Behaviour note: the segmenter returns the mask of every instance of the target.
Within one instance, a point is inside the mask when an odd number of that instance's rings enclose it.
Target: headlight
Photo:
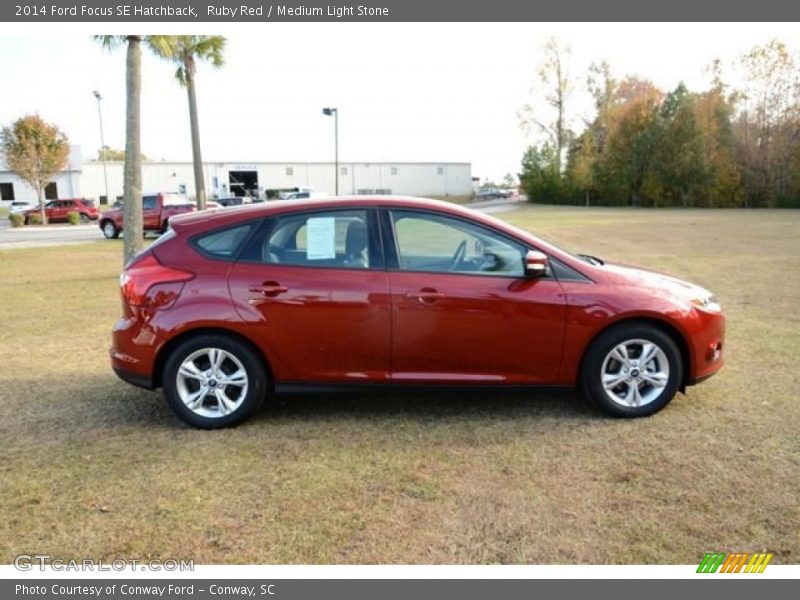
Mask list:
[[[721,307],[715,296],[709,293],[704,295],[693,298],[692,303],[695,307],[708,312],[721,312]]]

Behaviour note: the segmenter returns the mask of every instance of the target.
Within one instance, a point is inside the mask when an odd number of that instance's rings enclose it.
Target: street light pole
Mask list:
[[[322,109],[323,114],[329,116],[334,116],[335,138],[335,195],[339,196],[339,170],[338,147],[338,112],[337,108],[327,107]]]
[[[104,135],[102,115],[101,104],[102,97],[98,90],[94,90],[93,94],[97,101],[101,142],[101,152],[103,167],[106,198],[106,202],[109,206],[112,204],[110,201],[107,172],[106,157],[106,148],[104,140]]]

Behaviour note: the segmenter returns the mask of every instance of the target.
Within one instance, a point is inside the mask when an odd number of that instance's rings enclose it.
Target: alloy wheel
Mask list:
[[[218,418],[227,416],[236,411],[242,404],[247,394],[249,379],[245,368],[240,360],[232,353],[222,349],[213,347],[201,349],[191,353],[182,362],[177,372],[176,385],[179,397],[189,410],[200,416],[208,418]]]
[[[601,368],[601,382],[606,395],[612,402],[625,407],[640,407],[656,401],[663,393],[669,381],[670,371],[669,362],[663,349],[657,344],[649,340],[641,339],[630,339],[617,345],[606,355]]]

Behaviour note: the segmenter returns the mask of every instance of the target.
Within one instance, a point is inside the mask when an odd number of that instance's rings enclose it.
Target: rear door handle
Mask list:
[[[447,296],[443,293],[439,292],[432,288],[424,288],[417,292],[407,292],[406,297],[410,299],[417,299],[420,303],[429,304],[435,303],[445,298]]]
[[[279,283],[273,281],[269,281],[262,284],[249,286],[248,290],[251,292],[260,294],[269,297],[273,297],[288,291],[288,287],[279,284]]]

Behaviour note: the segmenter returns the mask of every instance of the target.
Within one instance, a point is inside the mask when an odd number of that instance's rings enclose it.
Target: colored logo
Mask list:
[[[696,573],[763,573],[773,556],[773,553],[732,553],[728,554],[721,552],[714,553],[706,553],[703,559],[700,563],[697,569]]]

